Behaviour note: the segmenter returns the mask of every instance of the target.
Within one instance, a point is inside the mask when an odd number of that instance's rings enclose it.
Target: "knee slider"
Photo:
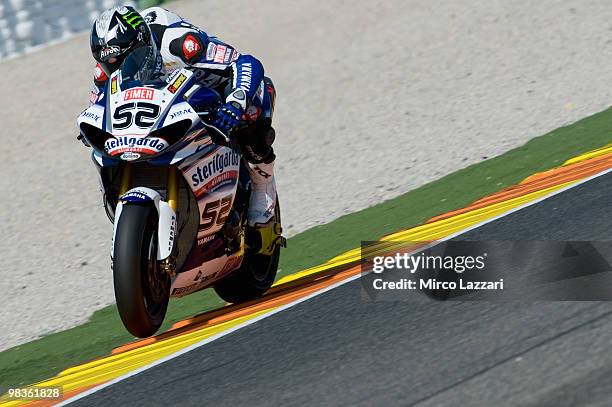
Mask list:
[[[270,163],[275,160],[275,155],[272,146],[275,139],[275,130],[271,127],[267,126],[266,128],[257,128],[250,130],[252,131],[241,132],[238,138],[243,154],[248,161],[254,164],[265,163]]]

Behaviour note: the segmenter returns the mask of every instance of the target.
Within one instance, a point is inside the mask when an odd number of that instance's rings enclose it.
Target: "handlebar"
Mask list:
[[[229,135],[227,135],[221,131],[221,130],[214,126],[202,120],[203,125],[207,128],[207,129],[212,130],[217,134],[221,136],[224,142],[229,145],[231,143],[231,139]]]

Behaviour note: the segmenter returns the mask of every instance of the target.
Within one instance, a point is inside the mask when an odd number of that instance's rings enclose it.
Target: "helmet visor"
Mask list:
[[[94,56],[98,63],[99,62],[102,68],[109,77],[115,71],[119,68],[128,54],[135,49],[143,45],[138,41],[134,41],[121,48],[119,45],[109,45],[101,46],[95,51]]]

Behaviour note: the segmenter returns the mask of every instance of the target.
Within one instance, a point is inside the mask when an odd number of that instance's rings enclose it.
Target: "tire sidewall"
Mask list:
[[[145,289],[143,285],[148,284],[148,263],[150,242],[157,230],[158,217],[155,207],[151,204],[130,204],[123,207],[117,227],[114,245],[113,273],[116,303],[122,322],[129,332],[138,337],[146,337],[155,333],[163,322],[169,299],[169,289],[159,307],[159,312],[152,316],[148,311],[145,302]]]

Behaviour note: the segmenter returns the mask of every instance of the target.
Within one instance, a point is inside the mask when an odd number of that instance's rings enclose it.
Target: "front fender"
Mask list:
[[[150,203],[154,204],[158,213],[158,230],[157,235],[158,239],[157,260],[163,260],[167,258],[171,255],[174,244],[176,231],[176,214],[167,202],[163,201],[161,195],[156,191],[150,188],[142,187],[137,187],[128,191],[120,197],[115,213],[113,236],[113,241],[111,249],[111,258],[114,258],[114,244],[117,227],[122,211],[124,205]]]

